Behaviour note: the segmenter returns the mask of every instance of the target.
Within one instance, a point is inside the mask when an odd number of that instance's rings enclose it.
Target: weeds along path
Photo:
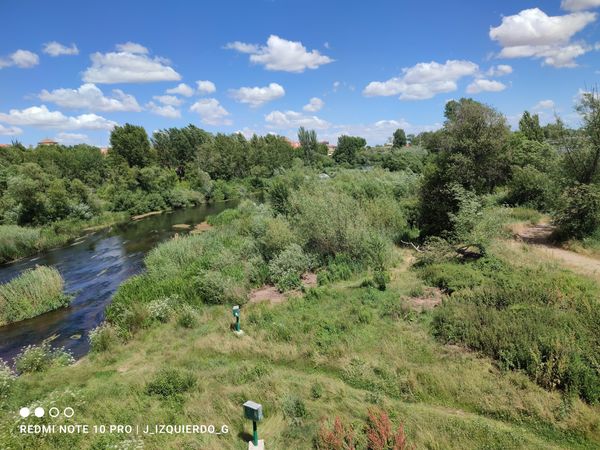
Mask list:
[[[574,271],[594,278],[600,281],[600,259],[584,255],[555,246],[551,244],[550,237],[554,229],[550,224],[544,223],[540,223],[535,225],[519,224],[514,227],[516,241],[511,242],[512,246],[522,243],[540,255],[559,262]]]

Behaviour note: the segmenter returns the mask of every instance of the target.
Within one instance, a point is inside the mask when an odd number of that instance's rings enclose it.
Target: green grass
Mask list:
[[[576,400],[567,405],[558,393],[542,390],[520,373],[498,371],[490,361],[455,347],[447,347],[435,341],[428,331],[430,314],[416,315],[406,308],[402,301],[416,282],[412,273],[398,272],[386,292],[359,287],[360,278],[314,290],[303,298],[296,298],[278,306],[248,305],[243,309],[242,326],[247,336],[238,339],[230,330],[230,309],[222,306],[204,307],[197,327],[182,330],[175,320],[141,330],[133,341],[110,352],[94,354],[72,367],[50,369],[44,374],[29,374],[19,377],[3,407],[1,445],[34,448],[101,448],[137,439],[148,448],[242,449],[246,447],[243,436],[252,429],[241,413],[241,405],[247,398],[263,403],[265,418],[258,429],[270,448],[310,449],[322,420],[340,416],[345,422],[365,421],[368,408],[376,405],[389,411],[394,421],[403,423],[409,440],[421,448],[570,448],[592,448],[600,442],[598,409]],[[76,411],[77,423],[177,424],[200,423],[227,424],[231,432],[223,436],[175,435],[87,435],[18,436],[10,432],[20,421],[16,416],[19,406],[39,404],[71,405]],[[313,385],[319,384],[319,396],[313,393]],[[192,374],[199,382],[190,382]]]
[[[0,286],[0,326],[33,317],[69,304],[70,300],[63,292],[64,282],[58,270],[52,267],[40,266],[27,270],[11,281]]]

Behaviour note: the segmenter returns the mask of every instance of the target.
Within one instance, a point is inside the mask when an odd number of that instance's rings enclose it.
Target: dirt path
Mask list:
[[[577,272],[600,279],[600,259],[584,255],[571,251],[560,248],[551,244],[550,237],[555,228],[551,225],[546,223],[541,223],[534,225],[520,224],[515,227],[515,238],[531,246],[536,251],[550,258],[561,261],[567,267]]]

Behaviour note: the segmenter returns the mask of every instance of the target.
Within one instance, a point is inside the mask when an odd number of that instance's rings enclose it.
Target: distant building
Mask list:
[[[39,146],[45,146],[58,145],[58,142],[50,139],[49,138],[45,138],[47,139],[44,139],[39,142],[38,143]]]
[[[107,155],[109,150],[109,148],[107,147],[102,147],[101,146],[100,151],[102,155]]]
[[[287,142],[295,149],[296,149],[301,147],[301,144],[299,142],[295,141],[291,141],[291,140],[286,138]]]
[[[10,144],[0,144],[0,148],[4,148],[9,147],[12,145]]]

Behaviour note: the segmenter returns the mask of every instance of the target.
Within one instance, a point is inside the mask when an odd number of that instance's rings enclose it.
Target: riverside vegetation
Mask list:
[[[403,147],[403,133],[394,134],[395,147],[366,148],[362,138],[341,137],[332,159],[321,153],[314,132],[301,131],[300,159],[273,170],[271,178],[250,175],[251,185],[264,188],[265,202],[247,201],[208,220],[213,227],[203,233],[176,238],[157,247],[146,256],[146,272],[123,283],[106,312],[106,322],[89,335],[92,353],[73,367],[60,349],[31,347],[15,360],[18,376],[6,365],[0,366],[1,442],[7,448],[99,448],[144,445],[150,448],[243,448],[249,428],[241,413],[241,403],[250,398],[263,404],[265,412],[260,434],[272,448],[362,449],[417,448],[597,448],[600,443],[600,314],[598,279],[568,271],[560,262],[540,260],[526,245],[510,245],[512,223],[536,222],[546,213],[556,225],[555,240],[592,248],[600,223],[598,184],[600,100],[595,92],[583,95],[579,109],[585,126],[572,131],[559,122],[541,128],[536,116],[524,113],[519,131],[511,133],[504,118],[492,108],[469,99],[448,102],[442,130],[409,137],[414,147]],[[227,424],[231,432],[221,435],[19,435],[15,430],[21,405],[73,406],[79,423],[171,424],[208,423]],[[252,289],[274,284],[280,291],[302,291],[279,304],[246,302]],[[232,304],[242,304],[243,339],[235,336],[230,330]],[[300,277],[309,270],[317,273],[318,287],[304,288]],[[237,162],[230,162],[232,180],[241,172]],[[227,138],[250,146],[241,136]],[[218,147],[222,159],[228,147]],[[200,144],[193,155],[207,150]],[[214,161],[203,155],[207,168]]]

